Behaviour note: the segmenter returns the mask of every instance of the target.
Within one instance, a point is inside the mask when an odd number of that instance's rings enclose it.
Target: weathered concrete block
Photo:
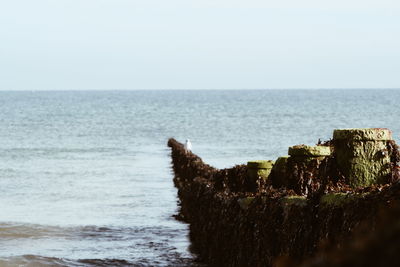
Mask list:
[[[330,156],[331,154],[331,150],[329,146],[313,146],[301,145],[297,145],[295,146],[289,147],[288,154],[291,156],[295,156],[314,157],[319,157]]]
[[[354,195],[345,193],[330,193],[323,195],[320,200],[320,204],[322,205],[331,206],[340,206],[350,202],[354,200],[355,199]]]
[[[304,196],[292,195],[294,196],[288,196],[282,197],[280,201],[283,206],[289,206],[294,205],[303,207],[307,205],[308,201],[306,197]]]
[[[354,188],[380,183],[386,183],[391,172],[390,165],[390,156],[387,149],[388,141],[392,139],[392,134],[390,130],[381,128],[372,128],[368,129],[346,129],[334,130],[333,137],[336,160],[341,171],[347,179],[347,183]]]
[[[287,187],[287,161],[289,157],[290,156],[283,156],[278,158],[275,162],[271,171],[272,175],[271,177],[272,183],[275,187]]]
[[[284,171],[286,166],[287,160],[288,160],[289,156],[280,156],[282,157],[277,157],[279,158],[275,161],[275,165],[274,163],[273,169],[278,171],[279,172]]]
[[[283,177],[284,181],[282,183],[286,188],[294,190],[298,194],[304,194],[306,195],[310,192],[317,191],[320,185],[318,178],[320,173],[320,166],[326,157],[331,155],[331,148],[328,146],[317,146],[298,145],[289,147],[288,152],[290,156],[287,160],[287,175]]]
[[[380,141],[392,140],[392,133],[389,129],[385,128],[353,128],[351,129],[335,129],[333,133],[333,139],[336,140],[364,140],[362,141],[369,140],[375,141],[382,140]]]
[[[268,177],[271,171],[274,164],[274,161],[270,160],[258,160],[256,161],[250,161],[247,163],[248,171],[248,178],[252,181],[257,181],[259,177],[265,180],[269,178]]]

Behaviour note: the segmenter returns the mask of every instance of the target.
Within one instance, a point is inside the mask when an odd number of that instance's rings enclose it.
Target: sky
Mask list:
[[[0,90],[161,89],[249,89],[318,88],[400,88],[400,0],[338,0],[334,1],[268,0],[94,0],[0,0]]]

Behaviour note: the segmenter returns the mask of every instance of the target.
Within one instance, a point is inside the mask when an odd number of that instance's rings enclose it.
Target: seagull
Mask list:
[[[190,152],[192,149],[192,145],[189,139],[186,139],[186,142],[184,146],[186,152]]]

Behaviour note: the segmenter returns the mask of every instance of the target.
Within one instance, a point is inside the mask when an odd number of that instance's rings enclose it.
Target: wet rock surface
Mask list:
[[[400,199],[400,184],[398,180],[398,148],[394,141],[387,142],[390,172],[381,183],[365,187],[353,187],[338,166],[332,141],[320,145],[330,147],[333,151],[332,155],[310,155],[313,157],[283,157],[276,162],[268,178],[249,179],[248,166],[242,165],[220,170],[206,164],[195,154],[185,151],[183,145],[171,138],[167,145],[171,147],[172,165],[175,174],[174,183],[177,188],[181,206],[179,218],[190,223],[190,238],[192,242],[192,250],[199,255],[199,260],[211,266],[293,266],[302,264],[306,266],[366,266],[364,261],[356,259],[372,257],[385,259],[386,266],[397,266],[400,262],[399,256],[387,260],[384,255],[400,251],[399,241],[392,240],[382,225],[386,224],[390,233],[399,234],[400,230],[397,226],[400,219],[400,213],[387,208]],[[367,241],[358,233],[362,227],[367,227],[371,236]],[[340,253],[345,248],[355,253]],[[337,258],[337,264],[330,260],[333,257]],[[332,265],[324,265],[324,261],[330,261]],[[363,244],[360,249],[356,244]]]

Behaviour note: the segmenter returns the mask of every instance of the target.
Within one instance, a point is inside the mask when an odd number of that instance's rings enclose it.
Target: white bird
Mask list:
[[[192,145],[189,139],[186,139],[186,144],[185,142],[184,148],[186,152],[190,152],[192,149]]]

